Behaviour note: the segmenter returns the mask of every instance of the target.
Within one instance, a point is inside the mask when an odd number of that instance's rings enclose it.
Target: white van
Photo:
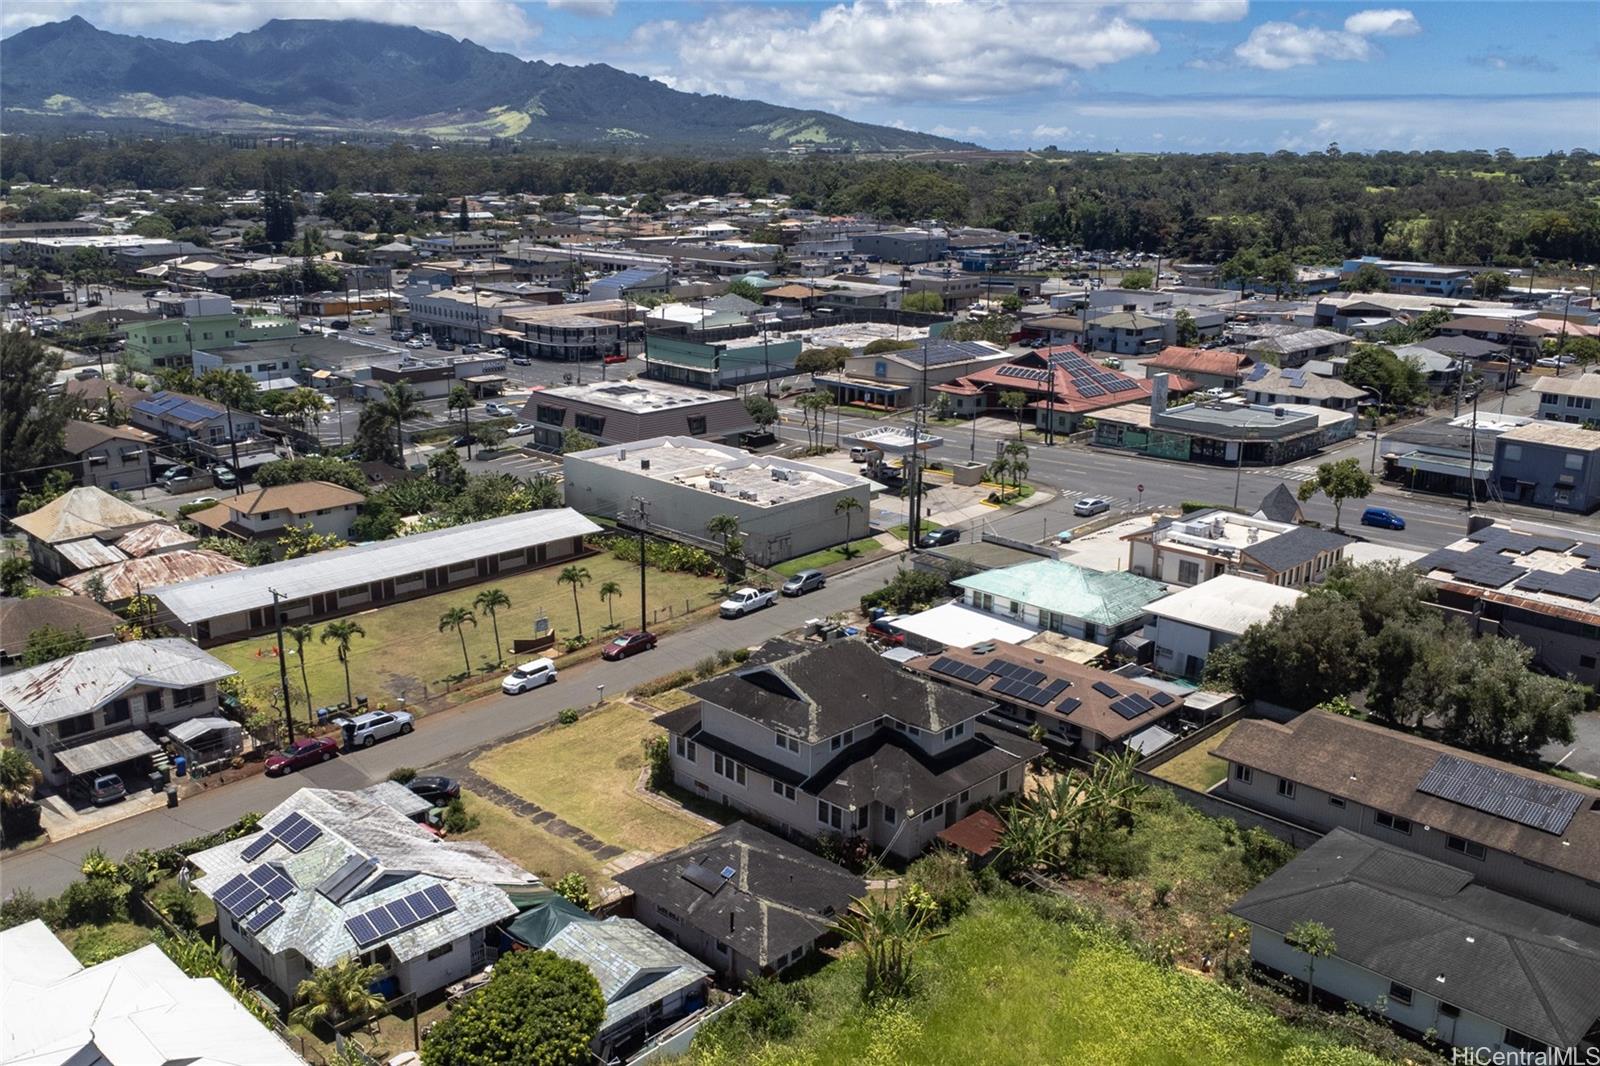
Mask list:
[[[502,691],[507,694],[516,694],[557,681],[557,671],[553,660],[546,658],[540,658],[520,665],[502,681]]]

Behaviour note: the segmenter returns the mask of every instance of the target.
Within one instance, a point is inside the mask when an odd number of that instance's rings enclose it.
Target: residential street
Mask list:
[[[265,811],[302,786],[355,789],[382,780],[398,766],[427,767],[550,720],[565,708],[593,703],[602,694],[619,694],[645,681],[689,667],[720,649],[754,645],[802,625],[806,620],[854,606],[862,595],[891,575],[898,561],[890,559],[873,563],[831,580],[824,589],[799,599],[781,599],[776,606],[735,622],[717,619],[665,636],[657,650],[615,663],[598,661],[562,672],[557,684],[515,696],[493,695],[422,719],[415,732],[339,758],[301,773],[273,779],[260,775],[209,790],[186,800],[175,810],[162,808],[56,843],[13,855],[0,862],[0,894],[8,895],[24,886],[43,897],[56,895],[78,877],[83,855],[98,846],[116,859],[133,850],[168,846],[224,827],[247,811]]]

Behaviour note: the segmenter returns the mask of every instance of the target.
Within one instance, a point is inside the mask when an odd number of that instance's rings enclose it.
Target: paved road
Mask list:
[[[6,858],[0,865],[0,893],[7,895],[24,886],[42,897],[56,894],[77,877],[84,854],[98,846],[117,859],[131,850],[166,846],[222,828],[247,811],[266,811],[298,788],[308,785],[339,789],[359,788],[384,779],[397,767],[434,765],[551,719],[565,708],[595,702],[598,685],[605,685],[605,694],[616,694],[659,676],[683,669],[724,648],[750,646],[803,625],[804,621],[856,605],[860,596],[893,575],[896,560],[882,560],[831,580],[827,587],[804,598],[780,601],[776,606],[738,621],[715,620],[666,636],[656,650],[618,663],[595,662],[563,671],[557,684],[513,697],[493,695],[423,719],[413,733],[282,779],[256,776],[213,788],[187,799],[176,810],[154,810],[92,832]]]

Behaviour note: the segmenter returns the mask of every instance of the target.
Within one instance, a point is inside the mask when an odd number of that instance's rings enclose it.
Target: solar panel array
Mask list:
[[[1156,705],[1152,700],[1139,693],[1132,693],[1114,701],[1110,705],[1110,709],[1126,720],[1131,720],[1153,709]]]
[[[1515,551],[1519,554],[1527,554],[1533,551],[1542,550],[1562,554],[1578,546],[1578,542],[1571,539],[1525,533],[1492,525],[1484,527],[1469,534],[1469,539],[1497,552],[1504,551]]]
[[[991,675],[999,678],[990,691],[1010,698],[1041,706],[1048,705],[1069,688],[1071,683],[1064,679],[1049,680],[1047,674],[1022,664],[995,657],[983,665],[964,663],[947,656],[940,656],[930,667],[931,671],[974,685],[982,685]]]
[[[291,853],[299,853],[321,836],[321,828],[297,812],[291,814],[256,838],[240,854],[246,861],[254,861],[275,843],[282,843]]]
[[[1119,691],[1105,681],[1100,681],[1093,684],[1094,690],[1107,697],[1112,698],[1116,698],[1120,695]]]
[[[1580,542],[1571,549],[1572,554],[1579,556],[1585,560],[1584,564],[1585,568],[1600,570],[1600,545]]]
[[[273,901],[249,917],[244,924],[245,931],[251,934],[256,934],[263,930],[284,915],[285,909],[282,903]]]
[[[1585,799],[1583,795],[1555,785],[1532,780],[1510,772],[1446,754],[1442,754],[1417,786],[1417,791],[1432,795],[1559,836],[1564,833]]]
[[[1170,694],[1159,690],[1156,690],[1151,693],[1149,698],[1157,705],[1163,707],[1169,706],[1176,701]]]
[[[925,349],[921,347],[900,351],[897,356],[909,357],[908,361],[924,366],[932,367],[990,357],[996,354],[993,349],[982,343],[966,341],[943,341],[930,343]]]
[[[996,376],[1043,383],[1049,379],[1049,372],[1041,368],[1026,367],[1008,364],[995,369]]]
[[[378,868],[379,864],[376,859],[355,854],[351,854],[340,867],[318,884],[317,891],[333,902],[340,903]]]
[[[1081,396],[1092,398],[1122,392],[1139,390],[1139,384],[1127,376],[1104,367],[1079,353],[1069,350],[1049,357],[1050,367],[1064,371],[1067,375],[1072,388]]]
[[[344,924],[347,931],[359,946],[363,948],[456,909],[456,903],[443,886],[434,885],[347,919]]]
[[[1442,570],[1452,573],[1457,580],[1492,588],[1499,588],[1529,573],[1527,568],[1513,565],[1491,545],[1481,544],[1470,551],[1464,552],[1451,549],[1442,549],[1429,554],[1415,564],[1422,571]]]
[[[1545,592],[1584,601],[1600,600],[1600,571],[1574,569],[1563,573],[1555,573],[1537,570],[1529,572],[1515,583],[1515,588],[1533,592]]]
[[[701,890],[714,895],[732,875],[731,868],[729,873],[719,876],[698,863],[690,862],[683,870],[681,876]]]

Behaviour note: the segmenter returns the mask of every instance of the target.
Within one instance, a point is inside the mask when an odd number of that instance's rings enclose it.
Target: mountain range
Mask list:
[[[0,42],[0,100],[10,124],[36,127],[43,121],[81,125],[85,120],[139,121],[171,128],[222,131],[389,134],[442,139],[510,138],[562,146],[621,146],[649,152],[674,150],[785,151],[796,145],[853,151],[944,150],[973,147],[941,137],[853,121],[825,112],[674,90],[656,81],[602,64],[578,66],[527,61],[434,31],[362,21],[276,20],[224,39],[181,42],[103,32],[79,16],[22,30]]]

